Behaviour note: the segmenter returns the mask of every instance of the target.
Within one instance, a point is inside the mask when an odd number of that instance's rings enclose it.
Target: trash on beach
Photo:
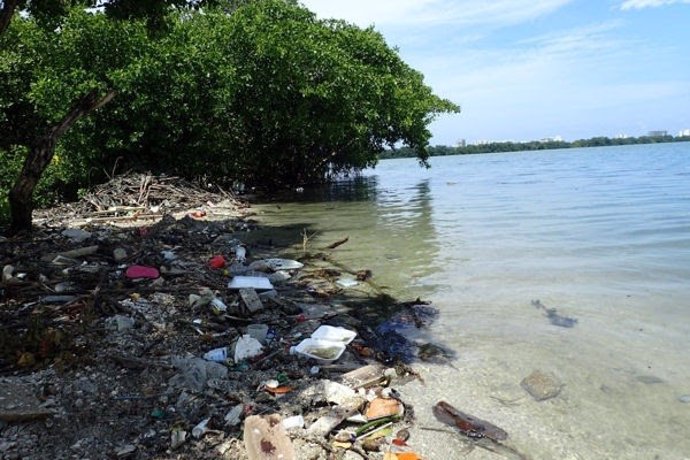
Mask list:
[[[302,263],[297,261],[288,259],[273,258],[270,258],[259,261],[264,263],[267,267],[274,271],[287,270],[291,270],[300,269],[304,267]]]
[[[226,261],[223,255],[214,255],[209,261],[209,266],[213,269],[221,269],[226,267]]]
[[[264,324],[251,324],[247,326],[246,333],[261,343],[262,345],[266,344],[267,340],[266,340],[269,329],[268,325]]]
[[[244,426],[244,441],[248,459],[251,460],[296,460],[297,458],[292,442],[285,432],[280,416],[273,414],[268,416],[263,416],[253,415],[246,418]]]
[[[369,404],[365,415],[368,420],[375,420],[387,417],[396,416],[402,416],[404,412],[404,405],[399,400],[392,398],[377,398],[372,401]]]
[[[463,434],[471,438],[481,438],[485,437],[497,441],[501,441],[508,438],[508,434],[502,429],[488,422],[462,412],[444,401],[439,401],[433,408],[434,416],[440,421],[455,427]]]
[[[260,298],[257,293],[254,289],[247,288],[243,288],[239,290],[240,296],[247,310],[251,314],[253,314],[263,310],[264,306]],[[267,282],[270,284],[270,281]]]
[[[128,267],[125,273],[125,277],[132,279],[140,279],[144,278],[149,279],[155,279],[160,277],[160,273],[158,269],[154,267],[139,265],[133,265]]]
[[[174,429],[171,434],[171,449],[175,450],[180,446],[186,442],[187,436],[187,432],[183,430],[179,429]]]
[[[358,285],[359,283],[358,279],[347,277],[343,277],[336,280],[336,284],[344,288],[350,288]]]
[[[247,334],[246,334],[239,338],[235,346],[234,361],[237,363],[243,360],[251,358],[259,355],[263,352],[263,348],[260,342],[254,338]]]
[[[323,340],[343,343],[347,345],[357,336],[356,332],[341,327],[337,327],[326,325],[322,325],[310,335],[314,339]]]
[[[384,455],[383,460],[421,460],[422,458],[417,453],[413,452],[385,452]]]
[[[208,361],[218,362],[222,363],[227,361],[228,357],[228,347],[219,347],[221,348],[216,348],[209,351],[204,354],[203,358]]]
[[[301,415],[294,416],[283,419],[282,423],[285,430],[288,431],[295,429],[300,429],[304,427],[305,423],[304,417]]]
[[[252,276],[234,276],[228,285],[228,289],[245,289],[266,290],[270,290],[274,289],[274,288],[269,279],[264,277]]]
[[[331,363],[337,360],[345,350],[345,344],[331,341],[308,338],[302,341],[296,346],[291,347],[290,352],[294,354],[298,354],[308,358],[314,359],[323,363]]]
[[[238,425],[241,421],[241,417],[244,412],[244,404],[238,404],[228,411],[224,418],[226,424],[230,426],[234,426]]]
[[[192,430],[192,436],[196,439],[200,439],[208,430],[208,424],[210,420],[210,418],[206,418],[197,424]]]
[[[92,233],[81,229],[75,228],[67,228],[61,232],[61,235],[67,238],[76,243],[80,243],[86,240],[92,236]]]

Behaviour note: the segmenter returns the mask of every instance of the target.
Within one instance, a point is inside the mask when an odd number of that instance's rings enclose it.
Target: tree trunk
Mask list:
[[[19,0],[4,0],[2,9],[0,11],[0,35],[2,35],[6,30],[8,28],[16,8]]]
[[[106,104],[115,96],[115,92],[111,90],[107,92],[105,96],[99,97],[97,91],[94,90],[79,100],[61,120],[50,128],[34,142],[24,163],[22,170],[9,193],[9,199],[11,219],[10,234],[16,234],[22,232],[30,232],[31,228],[33,205],[33,192],[44,171],[50,163],[54,155],[55,147],[62,135],[82,117]]]

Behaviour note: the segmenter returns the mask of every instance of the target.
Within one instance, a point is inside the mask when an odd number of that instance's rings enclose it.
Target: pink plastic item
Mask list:
[[[144,266],[140,265],[134,265],[127,268],[125,275],[127,278],[134,279],[145,278],[154,279],[159,278],[160,274],[159,270],[153,267]]]

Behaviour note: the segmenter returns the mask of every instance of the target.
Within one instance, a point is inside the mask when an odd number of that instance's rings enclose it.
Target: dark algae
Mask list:
[[[537,299],[531,302],[534,307],[538,309],[543,310],[545,315],[549,320],[551,324],[557,326],[567,328],[573,328],[578,321],[578,319],[562,315],[558,313],[556,308],[548,308]]]

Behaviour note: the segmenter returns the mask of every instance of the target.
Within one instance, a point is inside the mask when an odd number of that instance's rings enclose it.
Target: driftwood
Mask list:
[[[496,441],[501,441],[508,438],[508,434],[502,429],[488,422],[462,412],[444,401],[440,401],[434,406],[433,411],[436,418],[442,422],[456,427],[465,435],[471,438],[482,438],[486,437]]]
[[[328,249],[334,249],[344,244],[349,241],[349,236],[346,236],[346,237],[331,244],[325,247]]]

